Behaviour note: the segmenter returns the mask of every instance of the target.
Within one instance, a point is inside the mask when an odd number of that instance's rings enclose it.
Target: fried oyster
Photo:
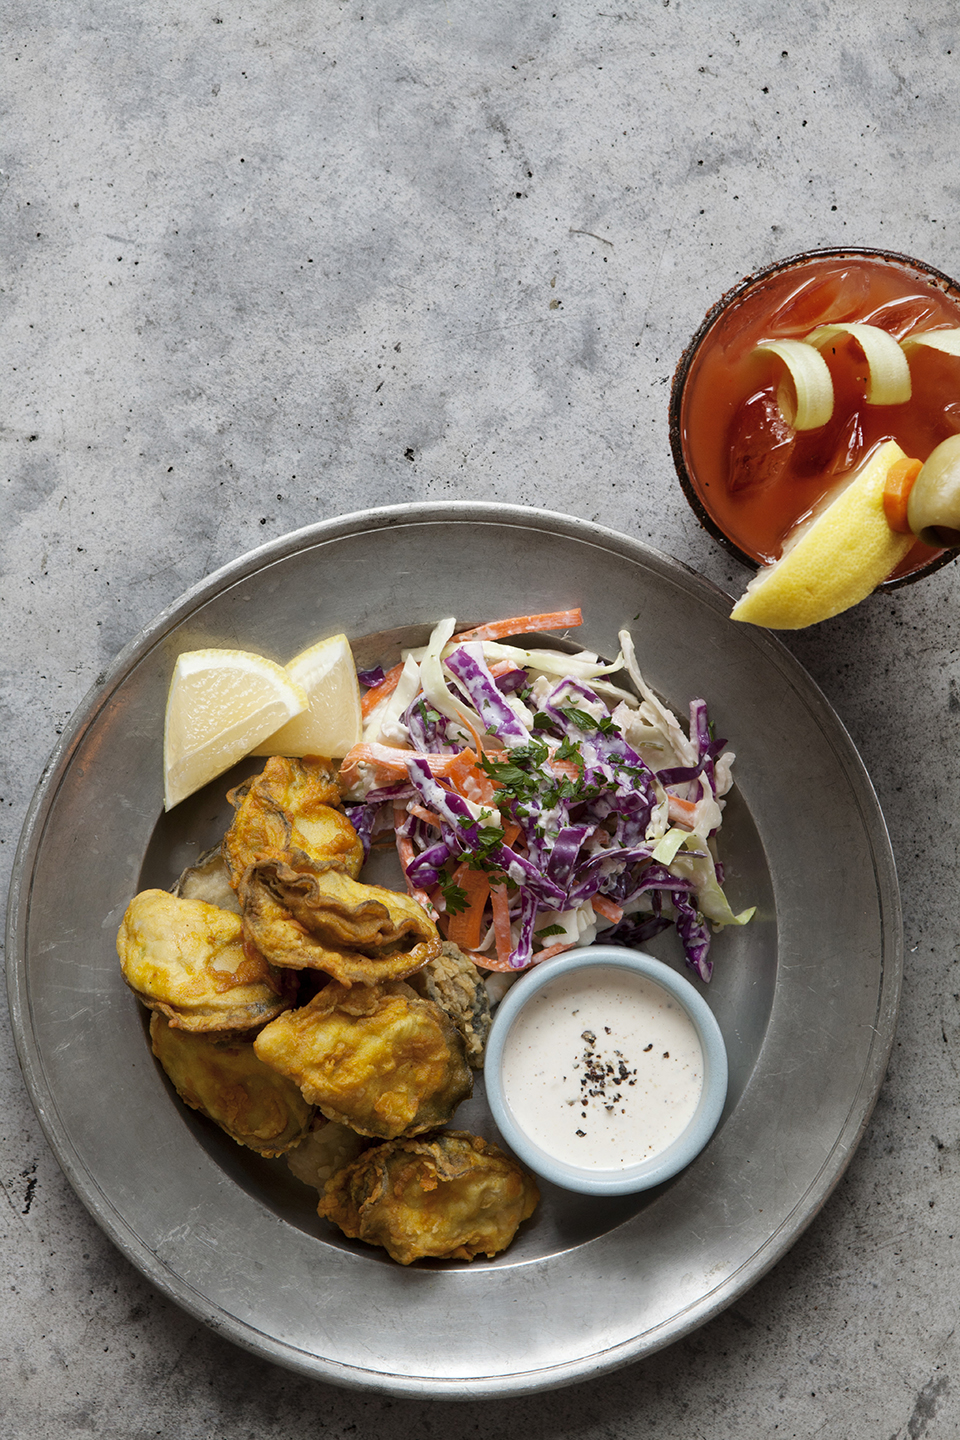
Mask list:
[[[337,869],[356,879],[364,861],[363,844],[339,806],[339,796],[330,761],[319,758],[300,759],[273,755],[266,763],[263,770],[227,795],[237,813],[222,842],[222,853],[232,884],[236,890],[249,867],[264,860],[280,861],[297,871]]]
[[[494,1256],[511,1243],[520,1223],[532,1214],[539,1200],[537,1185],[518,1164],[482,1138],[463,1132],[452,1131],[420,1139],[402,1139],[374,1146],[327,1182],[317,1214],[334,1222],[348,1237],[384,1247],[392,1258],[405,1266],[420,1258],[472,1260],[476,1255]]]
[[[345,987],[334,982],[326,986],[303,1008],[283,1014],[261,1031],[253,1045],[258,1058],[299,1085],[306,1099],[332,1121],[343,1123],[361,1134],[385,1139],[417,1134],[445,1123],[472,1090],[472,1075],[464,1059],[463,1044],[453,1023],[439,1007],[421,998],[404,982],[387,982],[378,986]]]
[[[314,1120],[304,1141],[285,1156],[286,1164],[296,1177],[322,1194],[327,1181],[358,1157],[373,1142],[344,1125],[329,1121],[318,1112],[314,1112]]]
[[[290,1005],[283,980],[259,953],[244,943],[241,917],[201,900],[182,898],[161,890],[153,889],[139,892],[128,905],[117,936],[117,947],[124,979],[146,1007],[162,1012],[174,1027],[194,1031],[246,1030],[275,1018]]]
[[[446,1012],[457,1027],[464,1042],[467,1061],[472,1068],[479,1069],[483,1066],[486,1043],[492,1022],[488,992],[483,978],[474,962],[452,941],[443,941],[440,955],[433,958],[420,971],[409,977],[408,983],[421,995],[437,1004]]]
[[[411,897],[357,881],[364,858],[363,845],[348,818],[338,807],[339,797],[329,761],[272,756],[262,772],[228,795],[237,812],[221,846],[223,861],[244,918],[245,936],[271,963],[283,968],[320,970],[346,985],[407,977],[440,952],[440,938],[432,921]]]
[[[377,886],[361,884],[343,871],[330,869],[318,874],[299,872],[285,863],[271,860],[249,866],[237,889],[243,914],[245,934],[272,964],[281,967],[322,970],[344,985],[404,979],[441,953],[441,942],[436,927],[419,904],[409,896]]]
[[[217,845],[199,856],[194,864],[184,870],[172,888],[172,893],[178,897],[202,900],[239,915],[240,907],[229,879],[229,873],[223,858],[221,845]]]
[[[255,1054],[252,1039],[236,1034],[196,1034],[172,1027],[163,1014],[156,1012],[151,1017],[150,1032],[153,1051],[183,1101],[215,1122],[235,1141],[267,1157],[279,1156],[298,1145],[309,1132],[314,1112],[296,1085],[262,1062]]]

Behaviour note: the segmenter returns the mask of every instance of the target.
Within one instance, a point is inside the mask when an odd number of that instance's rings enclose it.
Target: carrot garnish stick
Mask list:
[[[888,471],[884,487],[883,498],[884,513],[890,528],[897,533],[906,534],[912,533],[907,517],[910,493],[922,467],[922,463],[918,459],[904,458],[895,462]]]
[[[582,625],[582,612],[579,608],[533,615],[527,615],[491,622],[460,633],[454,636],[455,642],[472,641],[497,641],[513,636],[546,630],[574,628]]]

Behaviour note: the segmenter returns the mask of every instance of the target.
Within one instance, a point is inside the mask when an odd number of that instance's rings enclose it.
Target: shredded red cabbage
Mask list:
[[[409,781],[369,790],[363,803],[349,809],[366,849],[382,809],[415,801],[436,817],[436,825],[408,812],[396,828],[415,852],[406,865],[407,880],[419,889],[452,896],[453,876],[459,865],[488,872],[492,885],[506,885],[513,940],[509,966],[520,970],[536,960],[539,948],[552,945],[551,931],[571,936],[569,917],[590,899],[627,912],[603,937],[608,941],[636,946],[674,923],[688,963],[704,981],[711,975],[710,929],[697,904],[698,883],[691,870],[654,859],[657,840],[647,838],[655,812],[662,815],[667,787],[690,785],[703,779],[717,796],[716,763],[726,742],[712,737],[705,701],[691,701],[689,736],[697,761],[653,770],[627,740],[599,693],[577,676],[535,685],[521,666],[494,678],[480,641],[457,644],[443,660],[451,693],[471,708],[501,748],[480,758],[486,787],[468,793],[492,796],[486,804],[458,793],[451,780],[434,775],[423,756],[457,752],[463,744],[461,728],[438,711],[421,691],[400,719],[410,736],[411,753],[404,753]],[[686,861],[709,859],[719,885],[723,870],[706,849],[681,849]],[[373,683],[376,672],[365,672],[364,683]],[[505,830],[518,837],[507,844]]]

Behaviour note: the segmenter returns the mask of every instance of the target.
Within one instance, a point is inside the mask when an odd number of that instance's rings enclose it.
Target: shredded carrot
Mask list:
[[[574,628],[582,625],[582,612],[579,608],[542,614],[526,615],[488,623],[460,633],[454,637],[457,642],[478,640],[483,641],[494,641],[543,630]]]
[[[421,906],[432,920],[437,921],[438,913],[428,893],[414,885],[407,876],[407,868],[416,856],[412,840],[407,836],[396,833],[396,846],[408,892]],[[402,806],[394,805],[394,818],[395,832],[403,820],[405,812]]]
[[[434,828],[441,830],[441,822],[439,817],[433,812],[418,804],[410,803],[407,807],[408,812]]]
[[[394,748],[361,742],[351,748],[341,762],[338,778],[341,791],[350,788],[359,778],[359,765],[367,764],[379,772],[387,772],[393,778],[401,778],[406,775],[405,758],[411,753]]]
[[[489,673],[496,679],[518,669],[517,663],[512,660],[501,660],[488,665]]]
[[[483,742],[480,735],[470,722],[465,715],[459,715],[457,721],[461,725],[468,731],[473,741],[476,755],[484,754],[483,747]]]
[[[911,534],[907,516],[910,493],[922,467],[922,462],[916,459],[904,458],[895,462],[887,473],[883,495],[883,504],[885,516],[891,529],[900,534]]]
[[[582,774],[583,768],[571,760],[560,760],[553,756],[547,762],[549,770],[556,776],[562,776],[575,781],[579,780]]]
[[[415,857],[415,851],[412,840],[407,836],[396,833],[396,846],[405,877],[407,868]],[[408,881],[408,890],[411,882]],[[395,810],[395,818],[397,813]]]
[[[453,883],[465,891],[467,898],[467,906],[462,912],[450,916],[448,926],[448,938],[462,948],[477,949],[482,938],[485,908],[490,892],[489,877],[485,872],[475,869],[464,863],[457,868],[453,875]]]
[[[490,886],[490,893],[494,930],[494,935],[498,959],[503,967],[509,968],[509,958],[513,948],[509,910],[509,903],[506,884]]]
[[[494,784],[479,766],[476,752],[469,748],[461,751],[452,758],[452,763],[446,774],[459,794],[476,803],[492,804],[494,796]]]
[[[509,957],[501,961],[497,955],[490,955],[480,952],[466,952],[478,967],[491,971],[509,973],[519,973],[518,968],[510,963]]]
[[[368,718],[372,711],[397,688],[404,667],[402,662],[391,668],[379,684],[366,691],[361,701],[361,712],[364,719]]]
[[[553,957],[574,947],[569,941],[564,943],[558,943],[547,947],[535,953],[533,959],[533,963],[538,963]]]
[[[591,897],[591,901],[594,911],[615,924],[621,920],[624,912],[621,906],[601,895],[596,894]]]
[[[449,775],[459,760],[459,754],[428,754],[382,745],[378,743],[368,744],[361,742],[353,747],[342,760],[338,776],[338,782],[341,792],[350,789],[360,778],[360,765],[365,764],[370,766],[379,779],[390,781],[405,779],[407,775],[406,764],[407,760],[414,757],[426,761],[432,774],[436,776]]]
[[[452,881],[467,893],[467,905],[465,910],[449,917],[447,925],[447,936],[464,949],[475,949],[480,943],[484,931],[487,901],[493,905],[489,874],[470,866],[468,862],[464,862],[453,872]],[[504,827],[503,844],[510,847],[521,833],[520,825],[516,821],[509,821]],[[500,935],[507,945],[507,957],[512,949],[512,943],[509,939],[509,915],[507,911],[505,924],[502,915]],[[495,936],[497,916],[494,906]],[[500,891],[505,887],[495,887]]]
[[[687,826],[692,828],[694,821],[696,806],[695,802],[685,800],[669,793],[668,798],[668,815],[671,822]]]

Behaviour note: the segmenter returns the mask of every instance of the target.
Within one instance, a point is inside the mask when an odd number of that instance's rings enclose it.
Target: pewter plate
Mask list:
[[[779,1258],[816,1214],[848,1163],[873,1107],[893,1040],[902,963],[902,935],[894,864],[881,813],[856,750],[820,692],[786,649],[763,632],[728,621],[729,598],[674,561],[599,526],[532,509],[468,503],[372,509],[302,530],[245,555],[193,589],[138,636],[79,708],[39,783],[17,857],[8,913],[8,989],[23,1073],[47,1137],[82,1202],[143,1274],[188,1311],[247,1349],[306,1375],[361,1389],[421,1397],[456,1398],[530,1393],[606,1372],[675,1341],[730,1304]],[[576,641],[603,654],[616,653],[618,628],[631,627],[647,680],[681,712],[701,694],[738,758],[721,840],[733,908],[757,904],[752,924],[716,937],[714,979],[704,990],[725,1034],[731,1087],[723,1120],[706,1150],[672,1182],[642,1196],[603,1200],[550,1189],[509,1250],[492,1261],[400,1267],[319,1221],[309,1192],[283,1165],[246,1152],[177,1101],[148,1050],[140,1008],[121,980],[113,939],[127,901],[141,886],[169,883],[225,826],[227,777],[163,817],[161,760],[164,701],[175,655],[211,645],[251,649],[284,661],[319,637],[346,630],[361,664],[396,658],[400,644],[421,643],[437,618],[454,613],[462,623],[581,605],[585,619]],[[457,1125],[494,1135],[481,1094],[458,1112]],[[682,967],[677,940],[666,933],[647,948]]]

